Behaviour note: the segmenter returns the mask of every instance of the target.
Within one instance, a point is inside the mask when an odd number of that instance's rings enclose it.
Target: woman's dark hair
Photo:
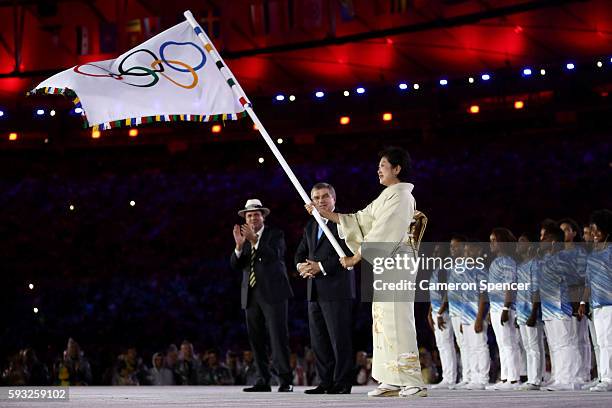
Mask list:
[[[507,243],[516,243],[517,239],[514,235],[509,229],[499,227],[492,230],[491,234],[494,235],[499,246],[500,253],[511,257],[516,260],[517,256],[515,250],[516,246]]]
[[[574,237],[573,241],[577,242],[581,241],[581,236],[578,223],[574,220],[570,218],[562,218],[558,223],[558,224],[560,228],[563,223],[570,225],[572,231],[576,233],[575,237]]]
[[[591,224],[595,224],[600,231],[602,231],[605,235],[609,235],[612,231],[612,211],[605,209],[595,211],[591,214],[590,221]]]
[[[386,158],[393,167],[401,166],[401,170],[397,177],[402,181],[404,181],[409,177],[411,170],[411,159],[409,153],[405,150],[401,148],[390,146],[392,147],[387,147],[379,153],[379,159]]]
[[[541,229],[543,229],[545,234],[551,237],[554,241],[559,242],[564,242],[564,232],[560,228],[557,223],[550,219],[545,219],[541,224]]]
[[[495,228],[492,230],[492,234],[496,237],[498,243],[499,242],[517,242],[517,240],[513,233],[508,229],[506,228]]]

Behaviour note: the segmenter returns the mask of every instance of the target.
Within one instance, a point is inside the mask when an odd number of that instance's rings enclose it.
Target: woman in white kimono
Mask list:
[[[415,209],[415,200],[411,193],[413,188],[412,184],[403,182],[409,170],[410,160],[408,153],[401,148],[388,148],[380,153],[378,172],[380,184],[387,186],[378,197],[364,209],[354,214],[340,214],[317,208],[321,216],[338,224],[340,237],[344,239],[355,256],[341,258],[341,263],[346,267],[354,266],[361,261],[361,244],[365,242],[378,243],[388,243],[392,246],[407,241],[407,236]],[[405,397],[426,396],[427,392],[421,374],[414,317],[414,302],[398,301],[376,301],[376,295],[372,304],[373,324],[373,344],[372,377],[380,383],[379,387],[367,394],[372,397],[401,396]],[[311,214],[314,206],[310,204],[305,206]],[[414,280],[416,275],[404,277]]]

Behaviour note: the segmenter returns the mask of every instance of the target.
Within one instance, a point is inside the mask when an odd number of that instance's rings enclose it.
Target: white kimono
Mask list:
[[[382,383],[399,386],[411,386],[424,387],[420,365],[414,317],[414,302],[391,301],[377,302],[375,298],[372,304],[373,326],[373,348],[372,375],[374,379]],[[374,242],[395,244],[407,241],[409,230],[415,210],[415,200],[411,193],[414,186],[409,183],[399,183],[388,187],[371,203],[364,209],[354,214],[340,214],[339,236],[345,239],[347,245],[354,253],[361,252],[361,242]],[[406,274],[405,279],[415,281],[416,275]]]

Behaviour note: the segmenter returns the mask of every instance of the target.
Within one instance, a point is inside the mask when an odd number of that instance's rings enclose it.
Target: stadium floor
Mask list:
[[[352,395],[305,395],[303,391],[306,387],[296,387],[294,393],[264,393],[248,394],[241,391],[242,387],[232,386],[196,386],[146,387],[94,386],[90,387],[71,387],[69,401],[48,403],[40,402],[16,402],[0,401],[0,407],[38,407],[47,406],[55,408],[70,407],[104,408],[115,407],[151,408],[156,407],[271,407],[311,407],[320,405],[339,407],[381,406],[388,407],[451,407],[455,408],[502,407],[512,406],[521,407],[571,407],[608,408],[612,406],[612,393],[594,393],[585,391],[565,392],[475,391],[429,390],[429,397],[413,399],[399,398],[368,398],[366,394],[373,387],[354,387]]]

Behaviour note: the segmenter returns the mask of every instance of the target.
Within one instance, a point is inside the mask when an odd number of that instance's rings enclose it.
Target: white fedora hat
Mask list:
[[[238,215],[244,218],[245,217],[245,213],[251,211],[260,211],[262,212],[264,217],[268,215],[270,212],[269,208],[264,207],[259,199],[248,199],[245,205],[245,208],[238,211]]]

